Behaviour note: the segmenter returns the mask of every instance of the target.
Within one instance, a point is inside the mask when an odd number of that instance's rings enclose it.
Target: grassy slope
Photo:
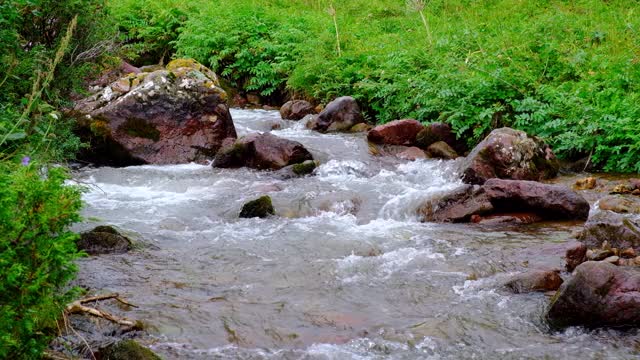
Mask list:
[[[497,126],[513,126],[547,138],[561,156],[574,159],[592,154],[594,163],[609,171],[640,171],[640,100],[640,3],[636,0],[432,0],[424,10],[431,36],[427,33],[419,13],[400,0],[352,0],[335,2],[342,54],[338,58],[333,20],[327,11],[329,1],[307,0],[207,0],[191,1],[163,0],[164,8],[180,8],[188,19],[178,31],[181,35],[174,45],[178,55],[193,57],[210,66],[245,89],[267,95],[286,89],[291,95],[325,102],[339,95],[352,95],[362,102],[372,121],[384,122],[409,116],[424,121],[447,121],[463,137],[473,144]],[[132,0],[113,0],[121,17],[131,5]]]

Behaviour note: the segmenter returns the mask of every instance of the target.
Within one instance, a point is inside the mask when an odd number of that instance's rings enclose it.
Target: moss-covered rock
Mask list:
[[[77,244],[78,249],[86,252],[91,255],[95,255],[113,253],[123,253],[129,251],[132,246],[131,240],[121,234],[114,228],[110,226],[98,226],[92,230],[81,234]]]
[[[312,160],[308,160],[301,163],[292,165],[292,169],[295,174],[301,176],[310,174],[314,171],[317,166],[316,162]]]
[[[263,218],[276,214],[270,197],[265,195],[255,200],[250,201],[244,204],[239,215],[240,218],[252,218],[256,217]]]
[[[443,159],[448,160],[452,160],[458,157],[458,155],[456,151],[444,141],[439,141],[430,145],[427,149],[427,153],[430,157]]]
[[[162,360],[159,356],[149,349],[132,340],[123,340],[109,346],[100,352],[101,358],[103,360]]]

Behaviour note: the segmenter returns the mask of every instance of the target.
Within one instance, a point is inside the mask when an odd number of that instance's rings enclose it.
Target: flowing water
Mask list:
[[[168,359],[592,359],[636,359],[640,353],[639,331],[569,329],[558,332],[548,329],[541,317],[549,300],[544,294],[513,295],[501,289],[501,283],[511,274],[540,266],[562,267],[562,247],[577,224],[540,224],[513,228],[419,223],[414,212],[423,201],[445,194],[460,185],[454,161],[421,160],[412,162],[371,155],[362,134],[325,135],[307,130],[301,123],[284,121],[273,111],[233,110],[233,116],[239,135],[278,128],[273,134],[303,143],[321,163],[314,176],[280,181],[273,173],[242,169],[218,169],[198,164],[87,169],[76,174],[77,180],[87,185],[84,229],[106,222],[127,230],[143,244],[141,249],[124,255],[111,255],[82,259],[80,283],[105,292],[117,292],[139,307],[122,314],[146,322],[154,339],[152,348]],[[271,195],[278,216],[265,219],[238,219],[241,204],[264,194]]]

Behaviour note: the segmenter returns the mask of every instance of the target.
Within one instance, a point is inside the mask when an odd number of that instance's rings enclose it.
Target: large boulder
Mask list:
[[[555,177],[558,172],[559,164],[553,152],[549,146],[538,138],[529,136],[525,132],[508,128],[501,128],[493,131],[479,144],[475,147],[463,163],[462,172],[462,178],[464,182],[472,184],[482,184],[490,178],[496,178],[520,180],[533,180],[538,181]]]
[[[215,157],[213,163],[213,167],[224,168],[229,168],[248,167],[263,170],[278,170],[286,166],[300,163],[314,159],[309,152],[301,143],[294,141],[278,137],[269,133],[252,133],[237,140],[221,149]]]
[[[560,220],[586,220],[589,213],[589,203],[581,196],[571,189],[562,186],[545,184],[532,181],[491,179],[481,186],[477,185],[466,185],[439,200],[427,202],[419,211],[424,221],[437,222],[466,222],[471,221],[474,215],[483,216],[494,214],[532,213],[541,219]]]
[[[314,130],[322,132],[349,131],[355,124],[366,122],[355,99],[348,96],[343,97],[340,97],[329,103],[312,122],[311,127]]]
[[[212,71],[192,60],[181,59],[169,63],[166,69],[129,75],[107,86],[101,91],[77,103],[73,111],[79,119],[80,135],[91,142],[91,150],[80,155],[87,160],[100,163],[123,165],[146,163],[160,164],[202,162],[213,158],[225,138],[236,138],[236,131],[226,104],[226,93],[219,86],[218,80]]]
[[[588,261],[580,265],[575,269],[573,277],[563,284],[552,300],[546,316],[551,325],[556,327],[579,326],[595,327],[602,326],[637,326],[640,322],[640,268],[616,266],[607,262],[598,262]]]
[[[589,248],[600,248],[603,242],[606,240],[611,247],[620,249],[633,248],[636,252],[640,251],[640,224],[632,218],[610,211],[601,211],[594,214],[590,217],[577,237],[581,241]]]
[[[383,125],[379,125],[370,130],[367,136],[368,141],[379,144],[398,145],[402,145],[411,146],[415,144],[417,134],[425,128],[417,120],[411,119],[404,119],[402,120],[396,120]]]
[[[547,219],[565,219],[586,220],[589,215],[590,205],[583,197],[576,192],[564,186],[545,184],[532,181],[516,180],[490,179],[482,186],[495,208],[505,212],[530,211],[538,213]]]
[[[291,120],[300,120],[307,115],[314,113],[314,106],[307,101],[303,100],[291,100],[282,105],[280,112],[282,119]]]

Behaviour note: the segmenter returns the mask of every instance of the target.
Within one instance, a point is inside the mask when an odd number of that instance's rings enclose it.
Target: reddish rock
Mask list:
[[[418,159],[426,159],[427,157],[426,153],[421,149],[417,147],[410,147],[396,155],[399,158],[407,160],[414,161]]]
[[[202,162],[213,158],[225,138],[237,136],[226,102],[226,93],[218,85],[217,79],[211,71],[192,61],[188,63],[195,67],[173,67],[169,70],[160,70],[149,73],[133,74],[106,87],[100,92],[77,103],[75,109],[79,119],[80,135],[91,144],[92,148],[80,155],[82,159],[103,164],[133,165],[142,163],[163,164]]]
[[[495,208],[504,211],[533,211],[548,219],[568,219],[585,220],[588,218],[590,207],[588,202],[580,195],[574,191],[563,186],[544,184],[533,181],[515,180],[491,179],[486,181],[483,187]]]
[[[514,217],[513,213],[532,213],[530,219],[570,220],[574,219],[583,220],[587,218],[589,213],[589,204],[584,198],[572,190],[561,186],[544,184],[532,181],[491,179],[481,186],[475,185],[466,185],[437,201],[429,201],[418,210],[424,221],[441,222],[480,222],[488,216],[498,214],[502,219],[495,220],[499,222],[507,219],[519,221]]]
[[[531,137],[524,132],[508,128],[501,128],[493,131],[479,144],[471,152],[463,164],[463,181],[472,184],[482,184],[489,179],[494,178],[521,180],[533,180],[538,181],[551,178],[556,176],[559,168],[559,164],[551,148],[541,140],[535,137]]]
[[[586,257],[587,247],[584,243],[576,241],[572,241],[568,246],[565,254],[566,264],[566,271],[572,272],[577,266],[586,261]]]
[[[312,104],[307,101],[303,100],[291,100],[282,105],[280,112],[282,119],[291,120],[300,120],[307,115],[314,113],[314,108]]]
[[[506,287],[515,293],[542,292],[557,290],[561,285],[563,281],[559,274],[559,270],[533,270],[515,275],[505,283],[505,287]]]
[[[481,215],[490,214],[495,210],[494,207],[484,191],[480,186],[465,185],[439,200],[429,201],[418,209],[423,221],[428,222],[470,222],[473,215],[475,221],[480,221]]]
[[[607,262],[598,262],[588,261],[580,265],[575,269],[573,277],[563,284],[560,289],[552,300],[546,315],[547,320],[555,327],[576,326],[598,327],[603,326],[637,326],[640,322],[640,269],[633,267],[627,267],[617,266]]]
[[[366,122],[355,99],[348,96],[344,96],[336,99],[328,104],[310,125],[313,130],[323,132],[346,131],[350,129],[356,124]]]
[[[415,143],[417,134],[425,128],[417,120],[411,119],[405,119],[401,120],[395,120],[383,125],[379,125],[370,130],[367,136],[368,141],[379,144],[400,145],[405,145],[410,146]]]
[[[514,213],[502,213],[492,214],[482,217],[478,215],[472,215],[471,222],[487,225],[512,224],[529,224],[541,221],[543,220],[543,217],[535,213],[531,212],[516,212]]]
[[[273,170],[277,170],[286,166],[305,162],[307,160],[313,160],[312,156],[303,145],[298,142],[278,137],[269,133],[260,134],[256,133],[252,133],[239,139],[232,144],[220,150],[216,156],[213,163],[213,167],[226,168],[248,167],[263,170],[268,169]]]

